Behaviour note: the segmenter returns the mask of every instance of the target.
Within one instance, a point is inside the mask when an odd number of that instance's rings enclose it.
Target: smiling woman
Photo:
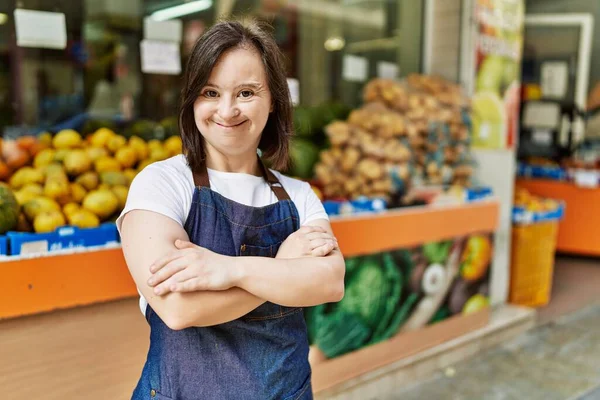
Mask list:
[[[338,301],[343,297],[345,265],[322,205],[307,183],[292,179],[266,167],[257,155],[258,148],[276,169],[287,164],[292,125],[291,103],[281,55],[272,37],[255,24],[227,21],[215,25],[201,37],[194,47],[186,69],[180,116],[180,124],[185,154],[146,167],[132,182],[125,208],[117,222],[128,267],[141,295],[140,304],[151,329],[151,341],[147,361],[132,399],[155,397],[166,399],[312,399],[307,333],[301,307]]]

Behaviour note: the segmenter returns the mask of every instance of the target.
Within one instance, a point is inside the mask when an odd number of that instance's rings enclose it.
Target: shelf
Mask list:
[[[563,200],[566,204],[565,215],[559,226],[557,245],[557,251],[574,254],[590,256],[600,256],[600,212],[598,208],[600,201],[600,188],[587,188],[579,187],[572,183],[556,181],[535,179],[517,179],[516,186],[527,190],[535,195],[548,198]]]
[[[126,265],[121,249],[117,247],[109,249],[13,260],[9,258],[0,263],[4,278],[0,282],[0,291],[10,300],[0,303],[0,319],[9,318],[136,296],[137,290]],[[456,206],[408,208],[381,214],[336,218],[332,220],[332,226],[344,256],[373,253],[421,244],[427,242],[469,235],[474,233],[494,231],[498,223],[499,205],[494,201]]]

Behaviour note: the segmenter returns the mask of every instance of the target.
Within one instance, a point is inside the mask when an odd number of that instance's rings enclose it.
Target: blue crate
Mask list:
[[[565,210],[565,206],[564,202],[559,202],[557,209],[549,211],[544,211],[534,212],[526,210],[524,207],[514,206],[512,212],[512,219],[514,224],[526,225],[528,224],[552,221],[557,221],[561,220],[564,216]]]
[[[1,236],[0,237],[0,255],[8,255],[8,240],[7,236],[3,235]]]
[[[10,255],[19,255],[29,253],[44,253],[73,248],[100,246],[112,243],[119,243],[118,233],[115,224],[111,222],[102,224],[98,227],[85,229],[69,226],[61,227],[50,233],[38,233],[8,232],[7,234],[10,244]]]
[[[530,178],[536,178],[554,180],[563,181],[567,179],[567,172],[564,168],[557,166],[547,166],[531,165],[523,163],[518,163],[517,168],[517,176],[521,177]]]

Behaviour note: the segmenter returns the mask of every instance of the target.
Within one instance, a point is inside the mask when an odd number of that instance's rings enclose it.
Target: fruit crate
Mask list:
[[[549,304],[551,292],[555,252],[557,241],[559,220],[564,216],[565,208],[564,203],[558,203],[557,209],[540,212],[533,212],[516,206],[513,210],[512,246],[509,302],[515,304],[533,307],[543,306]]]
[[[23,255],[44,254],[69,249],[102,246],[119,243],[119,237],[115,223],[111,222],[102,224],[95,228],[85,228],[85,229],[69,226],[61,227],[52,232],[46,233],[38,233],[8,232],[4,238],[4,244],[0,240],[0,254],[14,256]]]

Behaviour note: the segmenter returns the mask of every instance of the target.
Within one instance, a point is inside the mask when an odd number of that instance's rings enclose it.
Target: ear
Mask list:
[[[270,113],[272,113],[274,109],[274,107],[273,103],[271,103],[270,108],[269,114]]]

